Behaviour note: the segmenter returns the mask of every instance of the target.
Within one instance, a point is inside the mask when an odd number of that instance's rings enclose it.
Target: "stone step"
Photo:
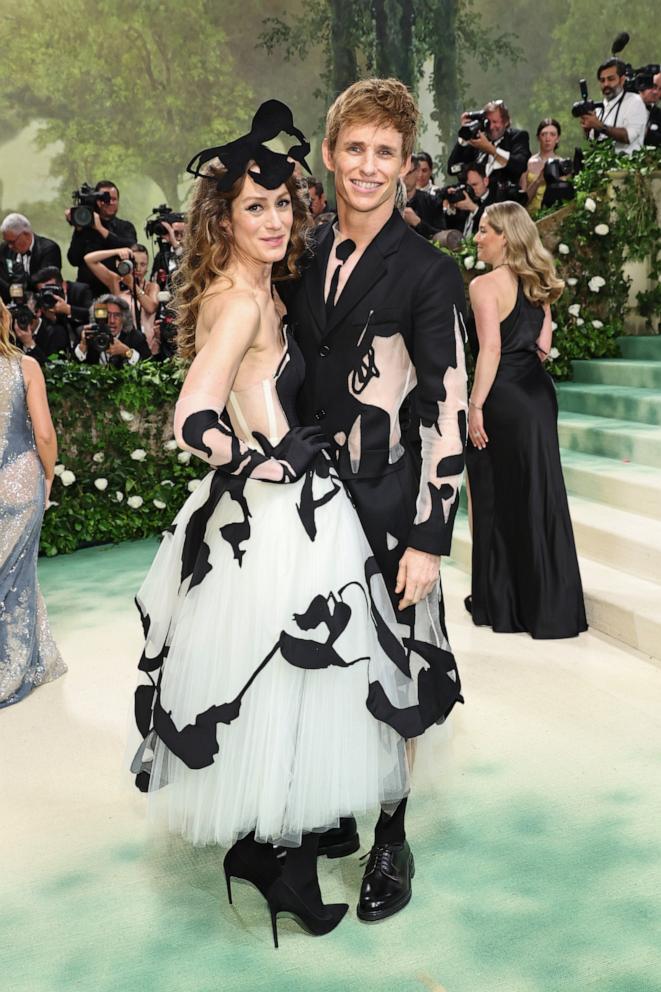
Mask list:
[[[661,521],[571,494],[569,498],[570,509],[577,549],[579,554],[639,578],[661,583]],[[661,610],[661,584],[659,590],[659,607]]]
[[[560,410],[582,413],[600,417],[620,419],[648,424],[661,425],[661,390],[657,391],[651,389],[572,382],[557,383],[558,402]]]
[[[654,360],[661,361],[661,334],[641,336],[629,335],[618,338],[617,341],[623,358],[628,359],[641,360]]]
[[[661,520],[661,471],[654,467],[597,456],[561,448],[563,473],[567,489],[570,493],[621,509]]]
[[[579,554],[579,560],[588,620],[590,626],[642,652],[657,661],[661,661],[661,585],[651,581],[625,575],[619,570]],[[452,559],[460,568],[469,573],[471,568],[471,540],[466,516],[462,513],[458,515],[455,525],[452,549]]]
[[[619,359],[592,359],[588,360],[574,360],[572,364],[574,381],[577,382],[621,386],[627,386],[638,388],[661,389],[661,361],[643,361]]]
[[[650,466],[661,467],[661,426],[636,423],[631,421],[598,417],[592,415],[569,412],[561,412],[558,421],[558,431],[561,448],[572,450],[619,460],[624,460]]]

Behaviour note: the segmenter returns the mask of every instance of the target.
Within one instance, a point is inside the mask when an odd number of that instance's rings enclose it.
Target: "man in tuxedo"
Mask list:
[[[33,274],[45,266],[53,265],[61,268],[61,252],[57,243],[45,237],[34,235],[30,221],[23,214],[11,213],[5,217],[0,225],[2,236],[2,244],[0,248],[0,295],[5,303],[9,303],[10,299],[9,286],[12,274],[17,265],[22,265],[28,282]]]
[[[12,335],[17,346],[28,356],[33,358],[43,365],[52,357],[67,358],[71,356],[66,330],[61,325],[49,322],[38,313],[31,313],[29,306],[21,306],[16,310],[10,306],[10,312],[12,316]]]
[[[422,159],[416,155],[411,155],[411,167],[404,177],[404,182],[406,189],[407,201],[403,216],[406,223],[411,227],[421,236],[427,240],[432,240],[435,234],[447,227],[442,205],[434,194],[419,188],[419,184]]]
[[[443,204],[447,220],[448,227],[459,230],[464,238],[474,237],[478,230],[481,217],[486,207],[496,201],[495,188],[491,186],[490,178],[486,173],[485,163],[476,163],[467,167],[463,179],[465,184],[470,190],[461,201],[451,204],[446,199]]]
[[[78,361],[93,364],[111,365],[118,368],[136,364],[151,357],[151,351],[143,333],[135,329],[129,305],[124,298],[105,293],[99,297],[91,309],[90,317],[93,322],[95,306],[105,304],[107,308],[107,322],[109,331],[112,337],[110,345],[106,348],[101,349],[94,344],[94,334],[90,324],[83,326],[80,340],[74,353]]]
[[[33,282],[38,302],[45,297],[53,302],[51,306],[40,305],[38,308],[42,316],[49,324],[61,326],[65,330],[71,354],[79,342],[81,327],[88,321],[89,309],[92,304],[91,288],[85,284],[64,280],[60,270],[54,266],[47,266],[35,274]]]
[[[465,293],[457,263],[417,235],[394,207],[400,179],[408,175],[419,113],[405,86],[397,80],[368,79],[355,83],[337,98],[327,115],[323,154],[326,167],[334,173],[338,220],[316,228],[313,254],[299,281],[281,285],[289,322],[305,358],[306,374],[298,403],[301,423],[317,425],[327,435],[338,474],[351,495],[373,555],[365,568],[380,570],[390,597],[397,634],[386,653],[404,645],[407,689],[397,701],[389,700],[373,686],[365,703],[373,714],[407,739],[419,736],[432,724],[444,720],[461,697],[459,677],[445,632],[440,581],[440,556],[449,553],[462,476],[467,412],[464,343]],[[379,921],[399,911],[410,901],[414,859],[405,834],[405,800],[380,814],[365,871],[357,911],[363,921]],[[321,835],[319,852],[336,858],[356,851],[359,844],[355,818],[344,817],[337,828]],[[414,386],[421,446],[421,459],[403,429]]]
[[[134,225],[130,222],[117,217],[119,205],[119,190],[114,182],[103,180],[96,184],[95,189],[99,194],[108,193],[108,203],[101,199],[97,200],[97,209],[93,214],[93,226],[84,228],[75,227],[67,255],[70,264],[78,267],[76,281],[90,286],[94,298],[105,293],[106,287],[93,274],[84,262],[84,256],[90,252],[112,248],[131,247],[138,241]],[[65,211],[66,222],[71,223],[71,208]],[[105,263],[109,269],[113,267],[111,260]]]
[[[509,110],[501,100],[488,102],[482,112],[489,125],[485,131],[480,131],[474,139],[466,140],[459,137],[452,150],[448,163],[448,175],[458,177],[469,166],[477,163],[484,164],[486,175],[490,177],[491,185],[500,189],[510,183],[519,184],[520,177],[525,170],[530,156],[529,136],[527,131],[517,129],[511,126]],[[469,117],[465,112],[461,118],[462,127],[470,122]]]

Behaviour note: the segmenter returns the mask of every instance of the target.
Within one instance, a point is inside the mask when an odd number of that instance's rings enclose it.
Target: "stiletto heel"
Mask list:
[[[232,905],[231,879],[231,875],[228,868],[227,864],[224,864],[224,871],[227,889],[228,899],[229,904]]]
[[[273,936],[275,949],[278,949],[279,945],[278,943],[277,922],[277,913],[272,906],[269,906],[270,910],[272,927]]]
[[[231,886],[231,877],[249,882],[259,890],[263,897],[267,898],[267,890],[279,876],[282,870],[282,866],[270,845],[260,844],[250,838],[244,838],[233,846],[227,853],[224,859],[223,864],[229,904],[233,905]]]
[[[278,948],[277,925],[277,917],[279,913],[286,913],[291,915],[305,931],[314,936],[321,936],[329,933],[337,927],[348,910],[348,904],[343,903],[333,904],[324,904],[319,902],[318,906],[311,906],[305,903],[302,897],[280,877],[271,886],[266,896],[270,911],[275,948]]]

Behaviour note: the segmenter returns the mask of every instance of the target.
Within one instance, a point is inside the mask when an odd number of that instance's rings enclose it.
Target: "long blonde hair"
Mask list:
[[[233,256],[233,239],[231,227],[231,205],[241,192],[246,178],[246,173],[227,191],[219,191],[215,181],[224,170],[212,167],[208,175],[197,179],[190,208],[182,262],[175,281],[176,292],[173,305],[177,314],[178,336],[178,353],[182,358],[191,359],[195,356],[195,332],[202,300],[210,284],[219,276],[224,275]],[[293,175],[285,183],[292,200],[293,222],[287,254],[284,259],[273,266],[272,279],[298,278],[299,274],[297,263],[307,248],[307,233],[311,226],[310,215],[300,195],[297,181]]]
[[[11,315],[4,303],[0,299],[0,356],[7,358],[14,357],[22,357],[22,352],[10,341],[11,323]]]
[[[522,205],[511,200],[490,205],[484,210],[483,218],[497,234],[503,234],[506,242],[504,262],[521,281],[524,293],[529,301],[536,304],[553,303],[561,296],[565,284],[556,274],[553,258],[542,243],[536,226]]]

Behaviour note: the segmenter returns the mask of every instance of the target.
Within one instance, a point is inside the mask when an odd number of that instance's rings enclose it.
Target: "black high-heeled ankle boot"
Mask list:
[[[235,843],[226,854],[223,864],[229,903],[232,904],[231,878],[241,879],[254,885],[266,899],[268,890],[281,874],[282,866],[270,844],[257,843],[254,838],[253,832]]]
[[[266,896],[270,910],[275,948],[278,948],[277,918],[279,913],[287,913],[292,915],[303,929],[312,935],[319,936],[331,932],[340,922],[348,910],[348,904],[342,903],[325,905],[322,900],[317,873],[317,862],[319,834],[304,834],[300,847],[288,849],[282,873],[273,883],[269,889]]]

